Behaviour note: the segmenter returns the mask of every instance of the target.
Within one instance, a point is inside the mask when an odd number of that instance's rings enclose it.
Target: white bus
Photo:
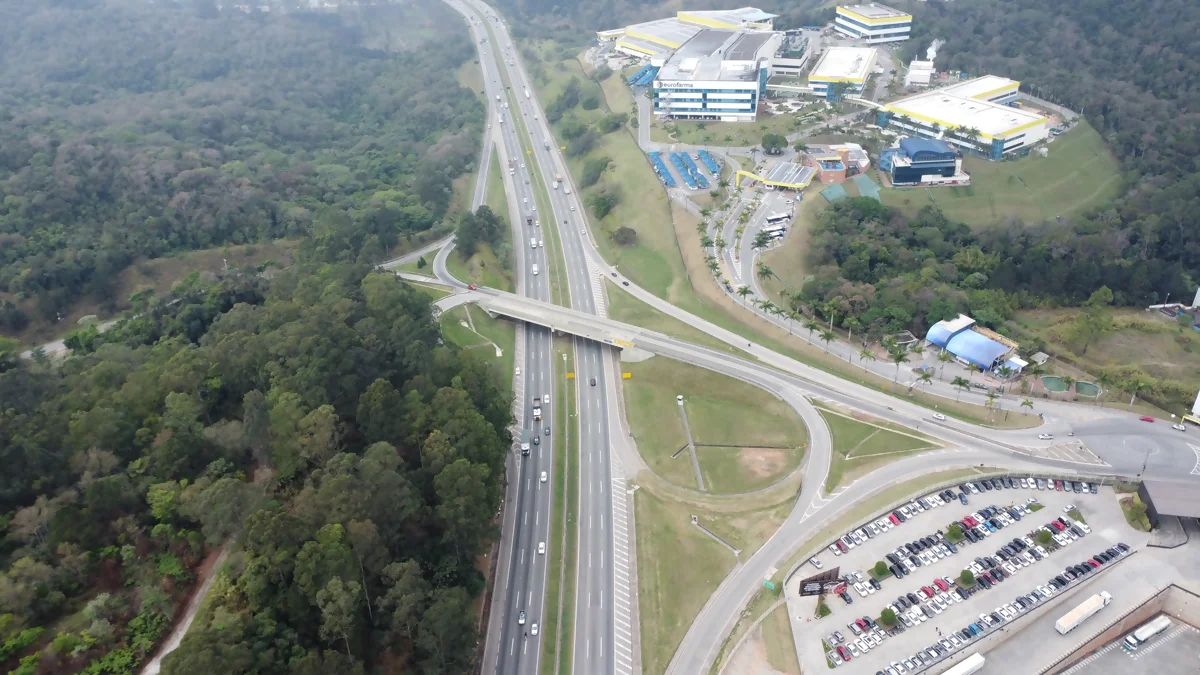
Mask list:
[[[1167,630],[1172,624],[1170,618],[1164,614],[1144,625],[1125,638],[1124,643],[1127,649],[1133,650],[1153,637]]]
[[[782,225],[774,225],[763,228],[762,231],[768,234],[781,233],[786,231],[786,227]]]
[[[985,660],[981,654],[975,653],[954,667],[944,671],[942,675],[969,675],[978,671],[983,667]]]
[[[770,224],[774,224],[778,223],[785,222],[790,219],[790,214],[780,213],[774,213],[767,216],[766,222]]]

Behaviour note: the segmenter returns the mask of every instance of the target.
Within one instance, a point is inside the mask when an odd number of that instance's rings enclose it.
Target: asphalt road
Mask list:
[[[577,193],[565,194],[570,178],[519,56],[503,23],[484,3],[469,3],[477,15],[489,22],[496,41],[476,42],[488,54],[484,77],[489,99],[489,122],[500,143],[502,165],[513,159],[514,176],[506,178],[514,224],[514,248],[528,251],[524,268],[530,296],[550,301],[550,262],[544,245],[544,229],[555,223],[562,247],[568,290],[572,309],[591,314],[603,313],[602,296],[584,253],[582,240],[586,225]],[[575,616],[563,618],[574,623],[574,673],[630,672],[631,652],[627,636],[624,646],[614,632],[614,569],[612,488],[613,480],[609,436],[609,408],[614,405],[605,379],[613,360],[612,350],[587,340],[575,340],[575,382],[578,409],[580,486]],[[551,515],[550,491],[533,489],[541,483],[527,481],[528,461],[517,479],[523,491],[518,497],[507,593],[509,598],[499,628],[497,673],[536,673],[541,649],[534,636],[525,636],[515,617],[524,607],[530,624],[558,609],[544,606],[545,574],[543,555],[531,565],[525,561],[541,540],[552,546],[545,535]],[[551,337],[545,330],[529,330],[525,399],[552,391]],[[538,213],[530,179],[534,171],[548,187],[561,177],[568,182],[550,190],[551,213]],[[550,470],[550,446],[544,442],[536,471]],[[506,89],[491,52],[500,57],[511,89]],[[524,139],[514,121],[518,113],[529,133]],[[537,249],[523,247],[531,238],[540,244]],[[524,225],[528,215],[539,225]],[[496,92],[503,96],[499,106],[495,102]]]

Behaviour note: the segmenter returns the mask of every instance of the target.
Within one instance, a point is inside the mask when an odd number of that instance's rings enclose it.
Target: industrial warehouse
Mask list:
[[[861,94],[876,62],[877,52],[876,48],[832,47],[825,51],[811,72],[808,77],[809,86],[814,94],[829,97],[831,93],[830,88],[839,83],[843,85],[845,94]]]
[[[1048,134],[1047,117],[1010,105],[1018,95],[1018,82],[990,75],[966,81],[950,87],[924,92],[886,104],[876,115],[879,126],[892,126],[911,134],[925,138],[944,140],[966,150],[995,160],[1045,139]]]

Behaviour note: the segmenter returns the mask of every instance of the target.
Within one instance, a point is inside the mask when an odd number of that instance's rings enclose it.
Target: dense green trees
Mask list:
[[[0,331],[15,332],[36,316],[50,319],[84,294],[112,309],[125,299],[111,297],[118,273],[136,259],[181,250],[305,235],[317,226],[316,214],[333,205],[355,224],[354,236],[366,240],[368,262],[378,258],[401,238],[434,227],[449,205],[451,180],[476,162],[483,109],[476,97],[456,84],[453,72],[472,52],[460,19],[441,3],[432,0],[316,15],[226,12],[210,17],[185,9],[121,0],[90,0],[67,3],[0,2],[0,247]],[[408,24],[423,26],[437,41],[403,40],[409,51],[375,52],[362,47],[379,41],[378,33],[402,32]]]
[[[813,226],[809,262],[814,274],[792,301],[840,324],[855,318],[872,338],[905,329],[921,333],[935,322],[966,311],[983,324],[998,328],[1017,308],[1048,302],[1070,305],[1086,302],[1101,286],[1110,289],[1106,297],[1118,305],[1149,304],[1165,294],[1190,287],[1189,273],[1179,262],[1169,263],[1155,258],[1104,231],[1068,231],[1054,225],[976,232],[964,224],[951,222],[930,206],[911,218],[872,199],[856,198],[840,202],[823,212]],[[1087,255],[1065,255],[1070,249]]]
[[[476,640],[471,601],[483,586],[473,561],[494,534],[490,521],[500,500],[509,406],[488,366],[443,345],[426,296],[362,263],[325,263],[326,248],[304,247],[312,252],[269,282],[239,271],[220,281],[189,286],[180,302],[154,301],[143,316],[116,326],[58,368],[21,360],[0,375],[5,407],[0,418],[1,504],[7,513],[0,608],[2,640],[51,622],[94,583],[124,589],[110,597],[115,610],[89,606],[91,628],[57,637],[60,667],[89,672],[142,660],[169,625],[173,599],[186,595],[192,568],[209,547],[237,539],[228,574],[218,582],[210,607],[164,666],[164,672],[193,672],[199,667],[276,673],[319,672],[335,663],[342,673],[390,653],[424,672],[461,672],[468,667]],[[195,328],[179,319],[195,307],[214,309]]]

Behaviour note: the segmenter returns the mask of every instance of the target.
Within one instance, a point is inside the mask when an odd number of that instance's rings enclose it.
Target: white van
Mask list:
[[[535,238],[531,238],[531,248],[535,249],[538,247],[537,244],[537,239]]]
[[[533,275],[538,275],[539,269],[537,264],[533,264],[532,267],[532,271]]]

